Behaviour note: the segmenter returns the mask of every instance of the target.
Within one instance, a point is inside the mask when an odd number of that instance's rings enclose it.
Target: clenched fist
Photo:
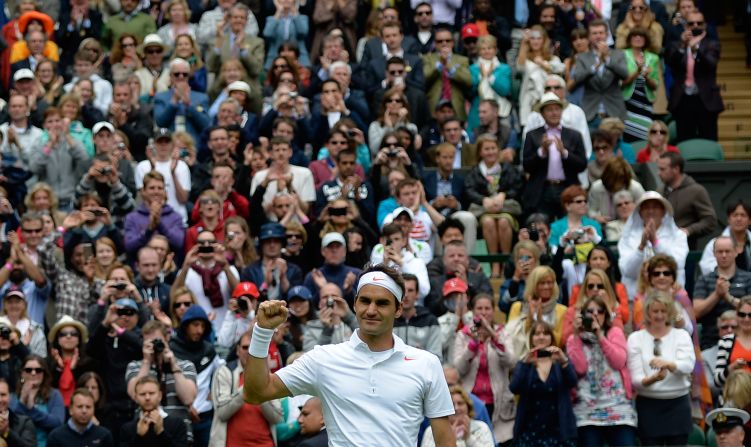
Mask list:
[[[257,323],[261,328],[270,329],[275,329],[287,321],[288,311],[284,301],[276,300],[272,300],[261,303],[259,307],[256,319]]]

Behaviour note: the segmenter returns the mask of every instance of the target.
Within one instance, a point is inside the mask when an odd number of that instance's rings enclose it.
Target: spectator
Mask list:
[[[736,331],[722,337],[719,341],[718,346],[716,363],[714,371],[714,382],[717,387],[723,387],[731,374],[737,371],[748,371],[748,365],[751,359],[744,347],[751,339],[751,324],[749,324],[749,316],[751,316],[751,299],[745,297],[740,299],[737,308],[738,327]]]
[[[620,81],[628,76],[626,60],[621,50],[610,50],[607,43],[608,31],[608,24],[601,20],[593,20],[588,24],[590,44],[591,48],[589,52],[580,54],[576,59],[573,78],[576,85],[584,84],[584,95],[582,101],[582,107],[591,126],[596,126],[603,117],[610,116],[617,117],[624,121],[628,117],[620,86]]]
[[[309,32],[308,17],[299,13],[298,7],[294,1],[285,0],[278,5],[275,14],[267,19],[263,34],[267,41],[269,46],[266,53],[266,62],[264,67],[267,71],[279,52],[279,48],[282,43],[291,40],[297,42],[300,50],[300,63],[304,66],[310,66],[310,62],[305,44]]]
[[[6,317],[0,317],[0,331],[2,331],[2,336],[0,336],[0,380],[4,380],[15,390],[17,386],[17,380],[19,376],[18,371],[20,371],[23,365],[23,361],[31,352],[21,340],[20,331],[12,325]]]
[[[751,294],[751,273],[738,267],[736,263],[737,251],[732,238],[728,236],[720,236],[711,243],[713,255],[716,263],[715,268],[699,277],[694,285],[694,308],[698,322],[702,324],[701,339],[701,349],[704,350],[716,345],[719,338],[717,320],[727,311],[736,309],[741,298]]]
[[[10,409],[15,413],[29,417],[35,423],[37,444],[45,445],[49,435],[56,428],[64,425],[65,408],[62,396],[57,389],[52,388],[50,373],[44,358],[30,353],[23,361],[20,371],[20,380],[15,393],[10,402]]]
[[[406,272],[402,274],[405,282],[405,292],[402,302],[402,315],[395,320],[394,334],[400,338],[407,344],[417,348],[426,350],[434,354],[442,360],[441,328],[436,318],[425,306],[418,304],[418,297],[420,281],[416,275]]]
[[[698,238],[705,236],[715,231],[717,224],[717,217],[706,188],[699,184],[690,176],[684,173],[685,167],[685,161],[679,153],[666,152],[660,156],[658,163],[659,175],[664,185],[662,193],[673,206],[675,222],[683,232],[687,234],[690,249],[695,249]]]
[[[630,30],[622,47],[628,69],[629,74],[621,83],[628,116],[625,122],[625,134],[628,141],[642,140],[648,137],[647,129],[652,125],[653,111],[653,105],[657,100],[657,94],[664,91],[664,87],[658,91],[659,85],[663,85],[659,54],[651,51],[650,44],[651,37],[644,28],[636,27]],[[645,5],[632,6],[634,13],[638,8],[647,9]],[[639,3],[644,0],[632,0],[632,4]]]
[[[426,305],[426,298],[431,290],[431,286],[426,266],[423,260],[416,256],[408,247],[408,240],[404,235],[402,229],[398,223],[390,223],[383,226],[381,233],[381,243],[374,249],[370,260],[372,265],[383,263],[398,266],[402,272],[411,274],[417,277],[419,286],[417,303],[421,305]]]
[[[230,13],[231,9],[237,2],[237,0],[221,0],[214,9],[208,10],[202,13],[198,25],[197,35],[199,43],[204,50],[208,50],[219,29],[223,29],[228,26],[227,19],[231,20]],[[249,10],[247,10],[247,19],[245,23],[245,27],[243,31],[244,35],[253,36],[257,36],[259,32],[259,26],[255,15]]]
[[[73,63],[73,57],[75,53],[80,46],[81,42],[88,38],[99,39],[104,25],[102,13],[96,8],[94,8],[84,1],[80,0],[70,0],[70,8],[63,8],[58,19],[60,25],[55,32],[55,42],[58,42],[60,47],[60,61],[59,63],[60,73],[67,77],[72,74],[71,66]]]
[[[467,120],[464,106],[465,98],[465,92],[472,86],[472,80],[469,68],[469,60],[464,56],[453,53],[454,41],[450,28],[441,27],[435,29],[435,51],[423,57],[423,62],[425,85],[429,106],[434,110],[441,100],[445,100],[451,103],[457,118],[462,121]],[[434,11],[437,4],[433,3]]]
[[[313,174],[316,189],[319,189],[325,183],[337,179],[335,172],[339,172],[336,168],[336,162],[339,152],[345,150],[356,150],[352,147],[355,140],[351,139],[341,130],[335,128],[329,131],[326,147],[319,152],[319,159],[310,163],[309,168]],[[356,174],[361,181],[365,179],[363,167],[360,163],[355,163],[354,168]],[[320,158],[321,153],[325,148],[327,157]],[[370,152],[368,151],[368,158],[370,158]]]
[[[618,214],[619,208],[618,203],[615,197],[620,191],[627,191],[630,196],[638,200],[644,192],[643,186],[634,179],[633,171],[626,161],[619,157],[607,162],[599,179],[593,183],[588,194],[589,204],[589,216],[596,220],[601,226],[605,226],[610,222],[619,218]]]
[[[669,131],[667,125],[663,122],[659,120],[654,120],[650,127],[648,133],[647,145],[637,153],[636,163],[657,163],[661,155],[666,152],[671,152],[680,153],[678,148],[668,144],[669,136]]]
[[[42,244],[42,221],[39,215],[34,213],[27,213],[21,219],[20,231],[26,241],[21,245],[16,232],[8,233],[9,249],[9,256],[6,262],[12,266],[0,272],[0,293],[4,294],[12,289],[21,291],[26,302],[26,310],[29,319],[33,324],[44,325],[44,313],[52,286],[43,274],[39,265],[39,257],[37,249]]]
[[[717,116],[725,109],[716,84],[716,71],[720,56],[720,42],[707,36],[707,25],[703,14],[696,9],[686,17],[686,26],[679,42],[674,42],[671,47],[666,49],[665,61],[672,71],[674,80],[670,98],[669,108],[676,120],[678,141],[684,141],[691,138],[703,138],[713,140],[718,139]]]
[[[751,268],[751,238],[751,233],[748,229],[751,222],[749,216],[751,216],[751,207],[739,199],[735,203],[731,203],[727,208],[727,216],[728,226],[722,231],[722,236],[729,236],[732,240],[736,252],[735,263],[738,268],[745,270]],[[707,274],[712,271],[717,264],[717,260],[713,257],[714,239],[705,246],[699,265],[703,274]]]
[[[553,54],[547,33],[541,25],[535,25],[524,34],[516,63],[517,69],[523,73],[521,89],[519,95],[519,119],[522,126],[526,125],[527,117],[534,107],[543,96],[546,77],[551,74],[563,74],[565,68],[559,57]]]
[[[701,355],[706,379],[709,384],[712,391],[712,395],[713,399],[720,397],[724,387],[718,387],[714,382],[714,376],[719,348],[719,344],[715,344],[701,351]],[[717,319],[715,324],[718,329],[718,334],[720,339],[735,333],[738,327],[738,317],[735,309],[730,309],[723,312]]]
[[[35,142],[40,140],[43,134],[42,130],[32,124],[29,119],[30,112],[29,101],[27,97],[19,94],[15,94],[10,96],[7,107],[9,118],[7,123],[0,124],[0,135],[3,139],[0,143],[0,151],[1,153],[15,156],[20,162],[22,167],[28,168],[32,154],[31,150]]]
[[[33,70],[21,68],[13,73],[13,87],[16,93],[27,98],[29,109],[31,124],[39,128],[42,127],[44,119],[43,117],[45,110],[51,105],[42,98],[39,97],[40,92],[35,81],[35,76]]]
[[[127,136],[131,144],[135,159],[140,161],[146,158],[146,148],[148,139],[151,135],[154,124],[151,114],[151,110],[140,106],[138,102],[134,102],[134,96],[130,84],[122,81],[116,82],[113,88],[113,101],[110,107],[109,113],[111,121]],[[114,130],[109,132],[114,134]]]
[[[93,59],[92,55],[84,51],[80,50],[76,54],[74,60],[74,72],[75,76],[63,88],[66,93],[72,91],[76,93],[75,87],[83,80],[87,80],[91,82],[92,91],[90,95],[92,100],[92,104],[99,113],[107,114],[113,98],[112,84],[97,73],[97,60]],[[79,91],[83,103],[88,102],[89,97],[83,97]]]
[[[402,79],[405,85],[424,90],[425,82],[423,75],[423,62],[412,46],[416,42],[412,39],[405,39],[401,24],[397,21],[384,21],[380,30],[380,40],[382,44],[378,51],[370,52],[366,51],[361,62],[361,66],[368,74],[364,79],[367,83],[369,91],[374,91],[379,85],[383,86],[384,77],[387,67],[388,61],[395,57],[401,58],[409,69]],[[375,43],[376,39],[370,39]]]
[[[139,407],[139,415],[136,420],[127,422],[120,427],[120,445],[137,445],[147,447],[176,447],[188,444],[187,430],[183,421],[175,417],[165,417],[163,413],[165,411],[160,404],[163,400],[162,387],[158,379],[150,375],[139,378],[136,382],[134,390],[135,400]]]
[[[158,34],[149,34],[144,37],[142,46],[143,62],[143,66],[134,72],[139,79],[141,86],[139,97],[145,97],[150,101],[157,92],[165,91],[169,88],[168,84],[159,85],[163,82],[162,72],[164,68],[164,58],[167,47]]]
[[[691,383],[690,376],[694,368],[695,356],[690,337],[687,332],[672,327],[676,314],[672,298],[664,292],[656,291],[649,294],[645,303],[645,328],[631,334],[628,339],[628,366],[634,387],[638,394],[636,400],[636,409],[638,416],[638,431],[641,442],[646,445],[656,445],[665,444],[680,445],[685,444],[692,429],[690,390]]]
[[[227,313],[221,328],[218,333],[216,345],[221,348],[231,350],[251,328],[251,323],[255,320],[256,311],[260,298],[260,293],[256,285],[251,282],[239,282],[233,291],[232,296],[229,302]]]
[[[265,290],[269,299],[281,299],[285,297],[292,286],[300,285],[303,280],[302,272],[298,266],[287,262],[281,258],[281,250],[286,238],[285,229],[280,223],[268,223],[262,225],[258,236],[261,258],[245,267],[240,276],[240,281],[248,281],[261,285],[260,290]]]
[[[161,38],[163,42],[166,42],[169,50],[173,50],[172,43],[174,43],[175,47],[179,46],[178,40],[181,35],[186,34],[195,41],[198,33],[198,26],[194,23],[188,23],[192,12],[187,1],[178,1],[176,2],[171,2],[163,9],[164,13],[164,19],[168,22],[157,30],[157,34]]]
[[[242,378],[249,354],[248,349],[251,337],[251,333],[245,333],[235,344],[235,359],[226,364],[219,366],[213,376],[211,387],[211,394],[215,409],[211,429],[211,440],[210,445],[218,447],[228,445],[246,445],[250,443],[257,445],[273,445],[274,433],[271,427],[282,420],[282,411],[277,400],[268,401],[260,405],[253,405],[244,402],[243,383]]]
[[[93,211],[96,217],[105,217],[106,224],[111,224],[114,217],[119,222],[136,207],[135,201],[127,188],[120,178],[119,171],[113,165],[110,155],[101,152],[94,157],[88,170],[81,178],[76,187],[76,198],[82,210],[84,209],[82,204],[85,197],[96,197],[99,204]],[[99,134],[111,132],[107,126],[111,127],[110,123],[105,122],[100,126],[96,126]]]
[[[358,268],[348,266],[344,264],[346,256],[346,242],[341,233],[335,232],[331,232],[326,234],[322,237],[320,253],[324,260],[323,265],[310,271],[305,277],[303,284],[313,294],[313,304],[317,304],[319,300],[319,291],[326,283],[332,283],[336,285],[340,288],[347,303],[351,305],[354,301],[354,289],[355,281],[362,271]]]
[[[46,101],[51,104],[57,103],[63,92],[62,88],[64,83],[64,79],[57,71],[58,66],[56,62],[48,59],[44,59],[38,63],[34,72],[41,85],[43,92],[42,98]]]
[[[18,414],[10,409],[11,394],[9,382],[5,378],[0,378],[0,412],[7,416],[0,419],[0,428],[5,435],[3,437],[7,445],[11,446],[26,447],[32,447],[37,445],[34,425],[31,419],[27,416]]]
[[[492,416],[495,439],[502,443],[513,438],[513,426],[508,416],[515,412],[515,402],[509,387],[508,376],[514,365],[515,355],[502,326],[493,323],[494,302],[490,295],[478,294],[472,299],[473,326],[465,326],[456,334],[453,362],[459,371],[463,388],[472,390],[473,394],[477,395],[488,409],[492,409]]]
[[[618,245],[619,259],[618,264],[630,297],[635,294],[637,281],[640,273],[642,262],[657,253],[663,253],[672,257],[677,263],[677,272],[676,283],[685,284],[685,273],[684,269],[688,248],[686,232],[680,231],[673,218],[673,208],[669,201],[654,191],[648,191],[637,201],[635,209],[624,226]]]
[[[577,386],[576,372],[568,357],[556,344],[554,330],[546,321],[530,322],[530,333],[528,339],[530,351],[522,356],[515,369],[510,384],[510,390],[520,396],[514,427],[514,442],[522,445],[540,442],[571,442],[576,436],[576,420],[569,395],[572,388]],[[550,355],[540,355],[541,351],[549,351]]]
[[[30,353],[43,357],[47,357],[47,348],[43,325],[30,320],[27,311],[28,304],[25,295],[20,289],[14,288],[10,288],[3,294],[2,307],[2,315],[7,318],[11,325],[17,329],[20,333],[22,342],[29,347]]]
[[[372,154],[378,154],[378,147],[382,147],[383,140],[387,134],[392,132],[397,128],[405,127],[413,134],[417,134],[417,127],[412,121],[410,113],[410,106],[407,101],[407,97],[397,89],[393,88],[384,92],[379,109],[378,118],[371,123],[368,130],[368,139],[370,148]]]
[[[517,152],[521,149],[517,130],[512,128],[513,123],[512,120],[510,104],[508,110],[508,115],[502,117],[498,101],[491,99],[485,99],[480,101],[477,108],[478,120],[478,126],[472,129],[472,135],[477,138],[481,135],[488,134],[495,136],[502,148],[501,155],[502,162],[513,162],[516,157]]]
[[[199,216],[195,224],[186,230],[185,250],[188,251],[196,244],[198,234],[204,231],[213,233],[216,241],[222,243],[224,239],[224,221],[222,218],[222,213],[220,207],[221,200],[214,190],[205,188],[198,198],[196,207],[199,211]]]
[[[383,102],[383,98],[388,90],[393,93],[399,93],[407,98],[402,106],[408,107],[410,120],[419,128],[422,128],[426,122],[428,115],[428,107],[424,89],[416,86],[412,83],[406,82],[406,77],[410,75],[414,69],[404,58],[397,56],[392,56],[385,61],[383,75],[383,79],[372,94],[373,99],[370,104],[371,110],[376,111]],[[426,2],[422,7],[429,6]]]
[[[633,397],[628,366],[628,351],[626,341],[622,328],[611,320],[612,308],[600,295],[591,295],[583,301],[580,314],[575,316],[573,325],[575,333],[569,336],[567,343],[567,351],[579,378],[577,393],[579,397],[574,405],[574,413],[577,418],[579,442],[587,446],[600,446],[606,441],[610,445],[636,445],[636,435],[637,415],[630,401]],[[604,379],[608,384],[608,391],[600,390]],[[605,360],[600,366],[601,359]]]
[[[479,220],[489,254],[499,253],[506,254],[511,253],[513,234],[518,231],[519,224],[517,219],[521,217],[522,208],[517,199],[521,199],[522,179],[520,170],[507,161],[501,162],[500,157],[501,153],[499,143],[493,135],[484,134],[477,139],[477,149],[480,159],[479,163],[471,170],[466,179],[466,198],[470,202],[469,211]],[[500,277],[502,269],[500,264],[492,263],[492,277]]]
[[[320,297],[317,311],[313,311],[316,316],[305,323],[303,338],[303,351],[307,352],[312,350],[315,346],[342,343],[349,339],[358,327],[354,314],[342,293],[342,289],[334,283],[325,283],[319,290]],[[314,306],[314,297],[307,301],[311,307]],[[299,305],[305,303],[298,301]],[[304,308],[299,312],[304,313]]]
[[[369,174],[370,180],[376,191],[376,197],[379,202],[377,214],[377,222],[380,227],[385,216],[398,206],[395,199],[396,193],[395,189],[397,184],[407,178],[415,178],[419,176],[416,164],[412,162],[406,150],[402,145],[396,133],[390,133],[383,136],[378,154],[374,157],[372,169]]]
[[[138,274],[134,285],[135,285],[145,304],[150,307],[153,314],[157,310],[172,313],[169,306],[170,288],[159,275],[160,269],[159,255],[157,251],[151,247],[145,246],[138,250],[135,264]]]
[[[642,36],[645,40],[642,48],[656,55],[660,54],[665,31],[660,22],[656,19],[655,15],[650,9],[651,5],[643,0],[630,0],[625,20],[621,21],[616,30],[615,36],[616,40],[616,48],[622,49],[631,47],[633,45],[632,40],[634,30],[639,29]]]
[[[449,421],[456,437],[457,445],[469,445],[487,447],[495,445],[493,434],[486,424],[475,419],[475,414],[474,403],[465,389],[458,385],[450,387],[455,413],[449,417]],[[432,431],[432,427],[428,427],[424,435],[421,447],[432,447],[437,445]]]
[[[91,443],[105,447],[109,446],[114,447],[115,445],[111,432],[109,430],[94,423],[94,418],[95,398],[89,390],[85,389],[79,389],[74,392],[71,400],[70,413],[71,416],[67,423],[58,427],[52,431],[46,441],[46,445],[50,447],[75,446],[89,445]]]
[[[433,51],[435,46],[433,27],[433,9],[431,3],[426,1],[421,1],[414,6],[414,20],[415,28],[413,33],[418,42],[420,55],[424,55]]]
[[[561,125],[563,102],[555,93],[546,93],[536,108],[543,116],[545,124],[529,132],[525,141],[523,166],[525,171],[529,176],[523,199],[526,210],[535,209],[544,212],[550,216],[562,215],[559,197],[565,187],[579,183],[577,175],[586,168],[585,151],[581,135],[575,130]]]
[[[76,93],[69,93],[60,98],[58,103],[62,113],[63,119],[68,121],[69,131],[72,137],[83,145],[89,157],[94,156],[94,145],[92,133],[90,129],[93,125],[91,121],[91,117],[99,118],[102,112],[96,111],[95,116],[83,116],[81,112],[81,101]],[[80,119],[84,120],[88,126],[81,122]]]
[[[154,95],[154,121],[157,126],[175,131],[185,130],[192,136],[195,141],[199,140],[200,130],[209,125],[209,118],[207,112],[209,107],[208,98],[204,93],[195,90],[189,83],[191,68],[189,61],[179,58],[174,58],[169,64],[170,72],[170,89]]]
[[[338,199],[343,199],[357,208],[358,214],[367,223],[374,222],[376,213],[373,187],[367,181],[363,181],[364,173],[357,171],[356,155],[354,151],[346,147],[338,151],[334,158],[335,166],[330,179],[323,182],[317,190],[316,213],[319,217],[324,208]],[[332,135],[330,142],[343,136],[339,131],[338,136]]]
[[[183,217],[167,203],[167,194],[165,186],[165,177],[157,171],[152,171],[144,174],[141,195],[143,202],[137,209],[126,216],[124,227],[124,243],[129,256],[134,257],[138,250],[149,243],[149,241],[155,234],[164,236],[168,239],[169,247],[174,251],[181,251],[184,244],[184,236]]]
[[[139,41],[144,41],[145,36],[157,31],[155,20],[149,15],[139,10],[139,3],[135,0],[120,0],[120,13],[108,17],[102,30],[101,39],[102,44],[108,48],[112,46],[114,42],[118,40],[121,34],[126,32],[136,36]]]
[[[441,295],[443,286],[447,280],[454,278],[462,280],[468,287],[467,294],[470,299],[480,293],[492,294],[490,282],[481,269],[474,270],[470,268],[470,260],[465,244],[460,241],[451,241],[445,246],[442,258],[437,258],[428,264],[428,269],[430,281],[430,293],[425,302],[427,307],[437,316],[445,314],[447,310],[445,299],[445,292]]]
[[[539,265],[540,261],[540,248],[537,243],[527,239],[528,240],[521,240],[515,244],[511,256],[514,268],[512,276],[504,280],[499,291],[500,298],[499,303],[499,310],[507,316],[514,302],[523,301],[526,280],[533,269]]]
[[[477,93],[472,100],[467,126],[472,130],[482,123],[479,115],[479,105],[484,100],[494,101],[500,117],[507,118],[510,114],[512,105],[508,98],[511,93],[511,68],[507,64],[500,62],[496,55],[498,51],[496,38],[492,34],[478,38],[479,56],[477,61],[470,66],[470,72],[472,76],[472,90]]]

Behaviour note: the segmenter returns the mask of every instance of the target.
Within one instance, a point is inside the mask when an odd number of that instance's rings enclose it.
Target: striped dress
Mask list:
[[[640,74],[634,82],[635,86],[632,96],[626,101],[627,117],[625,123],[624,140],[628,142],[647,139],[650,125],[651,127],[653,107],[646,94],[646,82],[644,77]]]

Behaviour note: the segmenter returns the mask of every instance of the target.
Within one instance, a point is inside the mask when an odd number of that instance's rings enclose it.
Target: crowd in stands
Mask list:
[[[696,424],[714,407],[751,408],[751,202],[737,201],[727,209],[727,228],[721,229],[707,190],[690,176],[666,123],[675,122],[675,141],[718,138],[717,118],[724,106],[715,78],[720,55],[716,5],[654,0],[437,0],[433,1],[275,0],[16,0],[0,2],[0,346],[0,446],[327,446],[325,406],[314,396],[297,396],[255,405],[243,401],[243,380],[255,311],[263,300],[286,300],[290,316],[271,343],[270,370],[276,371],[318,346],[347,341],[359,327],[353,308],[357,281],[365,265],[383,263],[401,270],[407,286],[394,331],[407,344],[430,351],[443,362],[456,413],[449,418],[459,446],[685,445]],[[631,166],[653,163],[662,183],[658,191],[645,191]],[[688,251],[703,251],[691,295],[686,291]],[[482,245],[495,259],[483,265],[472,257]],[[430,429],[421,434],[421,446],[435,445]],[[717,431],[717,437],[739,436],[735,426]]]

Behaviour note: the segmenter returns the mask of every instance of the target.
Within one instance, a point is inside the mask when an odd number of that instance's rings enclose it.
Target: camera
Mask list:
[[[297,92],[296,92],[292,91],[294,92],[289,92],[289,94],[288,94],[290,99],[294,99],[297,98],[298,95]]]
[[[539,239],[539,232],[536,227],[536,223],[531,223],[528,229],[529,239],[534,242],[538,241]]]
[[[536,352],[536,357],[539,358],[545,358],[553,356],[551,355],[553,354],[549,351],[545,349],[541,349],[537,351]]]
[[[10,338],[11,330],[10,328],[6,326],[2,326],[1,328],[0,326],[0,338],[2,339],[9,340]]]
[[[572,242],[578,241],[580,239],[585,236],[585,231],[582,229],[577,229],[571,233],[572,237]]]
[[[181,148],[179,154],[180,158],[186,158],[190,155],[188,150],[184,148]]]
[[[388,151],[387,156],[390,158],[394,158],[398,156],[398,151],[393,149]]]
[[[248,305],[248,301],[242,297],[241,297],[237,299],[237,301],[238,309],[243,312],[247,312],[249,309]]]
[[[103,210],[99,209],[92,209],[94,210],[90,210],[94,216],[99,217],[101,217],[105,215],[105,213]]]
[[[348,139],[354,139],[357,135],[357,134],[354,130],[350,129],[346,131],[346,135]]]
[[[585,330],[589,332],[593,331],[592,330],[593,318],[591,315],[587,314],[583,314],[582,317],[582,325],[584,329]]]
[[[700,28],[692,28],[691,31],[692,36],[696,37],[700,35],[704,32],[704,30]]]
[[[476,318],[473,320],[475,330],[478,330],[483,327],[482,319]]]
[[[226,238],[229,242],[230,241],[234,240],[236,233],[234,232],[228,232]]]
[[[111,174],[112,172],[112,168],[110,167],[105,167],[101,169],[100,169],[99,173],[103,176],[107,176]]]
[[[328,308],[333,309],[334,307],[335,302],[333,297],[329,296],[327,299],[327,304],[326,304]]]
[[[119,282],[117,283],[112,285],[112,287],[116,289],[116,290],[123,291],[127,288],[127,283],[123,282]]]
[[[206,254],[215,252],[214,251],[214,247],[210,245],[200,245],[198,248],[198,253]]]
[[[163,340],[159,339],[153,339],[152,344],[153,350],[155,355],[161,354],[165,349],[165,344]]]

